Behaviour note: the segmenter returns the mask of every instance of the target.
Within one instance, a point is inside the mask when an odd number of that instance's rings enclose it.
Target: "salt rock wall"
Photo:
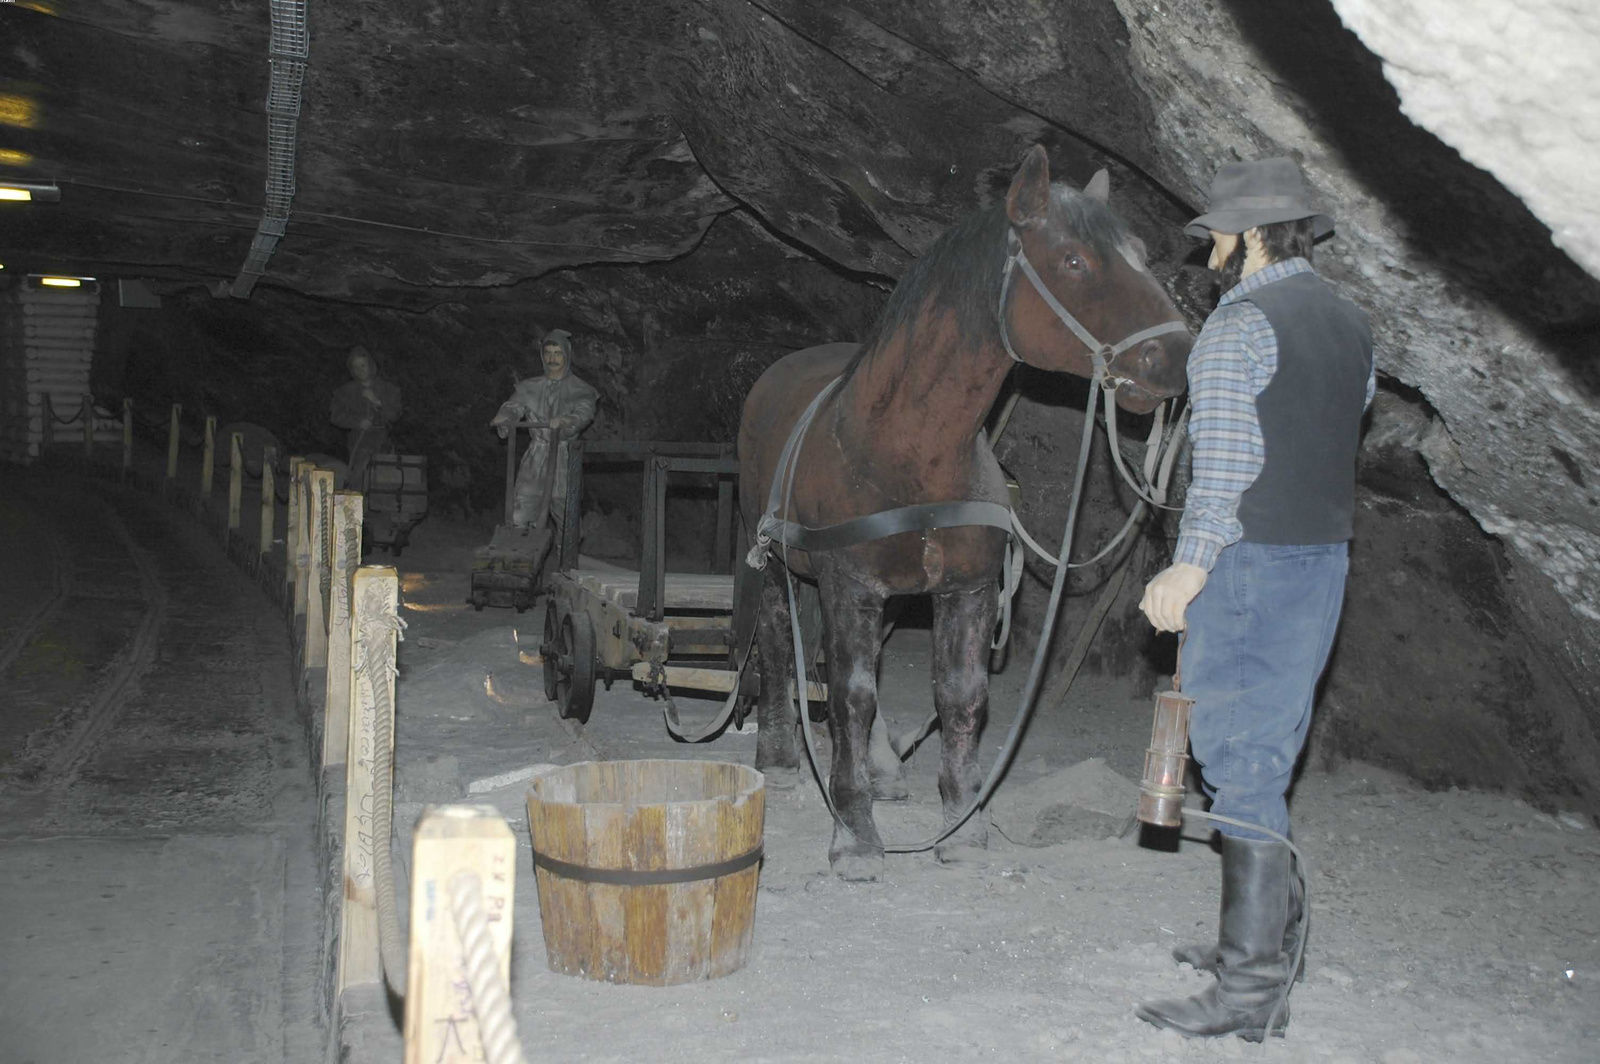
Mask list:
[[[1375,59],[1323,3],[1280,5],[1265,0],[1199,0],[1173,5],[1117,0],[1130,31],[1130,61],[1156,115],[1162,154],[1155,172],[1179,194],[1200,204],[1217,166],[1230,159],[1292,154],[1301,160],[1315,198],[1338,222],[1336,237],[1319,252],[1319,267],[1373,315],[1380,371],[1420,390],[1439,418],[1420,444],[1434,478],[1490,532],[1503,537],[1552,581],[1579,616],[1600,621],[1600,491],[1589,472],[1600,458],[1600,284],[1572,264],[1534,255],[1550,241],[1546,228],[1489,176],[1463,163],[1456,152],[1405,118]]]
[[[1600,157],[1600,85],[1594,75],[1600,60],[1600,6],[1586,0],[1404,0],[1332,0],[1341,18],[1383,62],[1383,72],[1399,93],[1403,113],[1459,151],[1465,159],[1491,172],[1551,227],[1553,241],[1593,275],[1600,276],[1600,213],[1594,197],[1595,166]]]

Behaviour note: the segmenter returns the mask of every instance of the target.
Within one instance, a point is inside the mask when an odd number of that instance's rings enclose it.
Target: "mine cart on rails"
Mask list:
[[[364,541],[367,548],[385,549],[397,558],[408,543],[411,530],[426,516],[428,510],[427,457],[420,455],[380,453],[372,456],[364,475]]]
[[[546,467],[546,476],[533,507],[534,517],[525,527],[514,524],[516,481],[519,463],[519,431],[552,433],[549,426],[543,422],[517,421],[507,423],[503,521],[496,528],[490,543],[475,552],[471,573],[469,602],[478,612],[488,606],[513,608],[520,613],[532,606],[541,587],[541,574],[556,534],[551,517],[551,503],[554,491],[558,441],[551,435],[551,458]],[[577,441],[569,441],[569,448],[578,446]]]
[[[570,441],[565,526],[546,584],[548,598],[541,652],[545,690],[563,718],[587,721],[598,681],[610,686],[617,678],[635,681],[663,696],[671,686],[727,696],[740,678],[735,661],[753,631],[761,574],[743,565],[736,499],[737,464],[731,444]],[[578,525],[585,464],[593,466],[642,465],[642,541],[637,571],[578,555]],[[666,571],[666,498],[674,473],[716,477],[716,514],[709,573]],[[755,693],[753,670],[747,670],[739,703],[746,710]]]

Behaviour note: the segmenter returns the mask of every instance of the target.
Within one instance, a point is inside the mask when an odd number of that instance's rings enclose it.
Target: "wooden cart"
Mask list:
[[[364,478],[365,486],[364,540],[366,548],[385,548],[397,558],[408,542],[411,529],[426,516],[428,509],[427,478],[427,460],[426,456],[381,453],[371,456]]]
[[[726,694],[734,688],[737,651],[747,645],[754,623],[760,576],[739,563],[734,491],[738,472],[731,445],[572,441],[569,445],[567,520],[559,546],[558,563],[547,576],[548,602],[541,650],[546,691],[564,718],[588,720],[597,683],[631,678],[658,695],[673,686]],[[639,571],[579,558],[577,528],[585,460],[597,464],[640,464],[643,468],[643,539]],[[669,573],[664,566],[667,483],[673,473],[713,475],[717,478],[716,526],[711,573]],[[747,670],[746,693],[753,698],[755,689]]]
[[[519,465],[519,430],[550,432],[549,426],[543,422],[519,421],[507,423],[503,520],[496,528],[490,543],[474,552],[468,601],[478,612],[488,606],[513,608],[520,613],[532,606],[540,588],[541,576],[554,534],[546,516],[549,512],[556,471],[556,454],[552,453],[535,518],[527,527],[514,524],[516,479]],[[553,452],[558,442],[552,438],[550,442]]]

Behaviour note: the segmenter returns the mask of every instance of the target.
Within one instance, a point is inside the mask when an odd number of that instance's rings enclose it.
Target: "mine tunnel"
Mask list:
[[[1600,14],[1565,0],[1304,0],[547,0],[539,4],[8,0],[0,11],[0,1060],[29,1064],[99,1060],[1191,1060],[1233,1055],[1239,1035],[1283,1059],[1352,1062],[1593,1061],[1600,1032],[1600,222],[1591,177],[1600,165]],[[1262,530],[1309,521],[1324,483],[1283,472],[1292,445],[1339,472],[1339,504],[1311,539]],[[1340,397],[1270,383],[1318,380],[1310,351],[1341,351]],[[1255,434],[1256,452],[1220,444],[1225,389]],[[1184,646],[1149,597],[1187,581]],[[1293,818],[1236,821],[1259,785]],[[1253,712],[1284,732],[1271,756],[1251,752]],[[1325,661],[1290,633],[1307,616],[1331,642]],[[1267,558],[1298,573],[1269,610]],[[1312,556],[1338,563],[1330,584],[1308,584]]]

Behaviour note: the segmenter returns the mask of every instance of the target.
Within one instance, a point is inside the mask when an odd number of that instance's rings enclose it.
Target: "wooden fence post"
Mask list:
[[[452,878],[460,872],[475,873],[482,885],[482,904],[494,953],[498,961],[498,980],[509,996],[509,955],[512,930],[516,841],[505,821],[492,806],[445,806],[426,810],[415,831],[411,869],[410,936],[404,1027],[404,1064],[484,1060],[479,1020],[471,999],[462,992],[467,983],[465,952],[451,910]]]
[[[204,422],[202,463],[201,468],[200,492],[203,502],[209,506],[212,491],[214,476],[215,441],[216,419],[214,415],[207,415]]]
[[[242,452],[243,442],[243,432],[233,432],[230,437],[230,471],[228,517],[228,530],[235,533],[241,525],[242,517],[243,460]]]
[[[133,401],[131,397],[124,397],[122,401],[122,477],[125,481],[131,473],[133,457]]]
[[[355,573],[352,590],[352,639],[351,698],[346,776],[342,903],[336,988],[340,992],[352,985],[380,982],[382,975],[378,936],[374,866],[374,846],[390,844],[389,838],[374,839],[375,768],[378,717],[385,716],[392,730],[394,679],[392,670],[397,632],[398,572],[388,566],[361,566]]]
[[[293,619],[292,633],[298,650],[304,635],[303,620],[306,610],[310,545],[307,530],[308,511],[306,493],[309,472],[314,464],[303,458],[293,458],[291,464],[290,524],[292,540],[292,564],[289,568],[292,584]]]
[[[93,449],[95,425],[93,396],[85,392],[82,396],[81,407],[81,417],[83,424],[83,453],[86,471],[92,467],[93,459]]]
[[[262,461],[260,531],[259,553],[263,564],[271,551],[275,536],[276,489],[275,484],[277,453],[275,447],[264,447]]]
[[[359,492],[339,491],[334,496],[332,579],[324,708],[324,743],[321,760],[324,767],[345,764],[349,737],[351,637],[351,586],[355,571],[360,564],[364,496]]]
[[[307,595],[304,664],[307,669],[325,667],[327,663],[328,635],[327,619],[331,594],[331,555],[334,473],[330,470],[313,468],[307,477],[309,554],[308,589]]]
[[[285,539],[285,558],[286,606],[291,618],[297,616],[300,606],[298,599],[298,559],[300,520],[299,516],[300,498],[300,472],[305,460],[297,456],[291,456],[289,460],[287,513]]]
[[[182,404],[174,402],[171,406],[166,470],[165,487],[169,492],[173,486],[177,475],[179,444],[180,418],[182,410]]]

